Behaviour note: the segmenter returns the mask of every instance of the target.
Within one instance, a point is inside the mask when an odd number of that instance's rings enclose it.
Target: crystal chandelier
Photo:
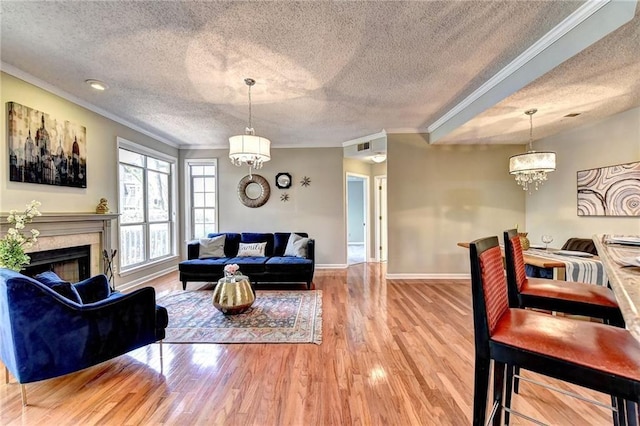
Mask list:
[[[533,140],[532,133],[533,126],[532,121],[532,117],[537,111],[537,109],[532,109],[524,112],[530,119],[529,149],[526,153],[515,155],[510,157],[509,166],[509,172],[514,175],[517,183],[526,191],[533,187],[537,190],[547,179],[547,173],[555,171],[556,167],[556,152],[537,152],[532,149],[532,144]]]
[[[245,78],[245,84],[249,87],[248,91],[249,105],[249,119],[248,126],[245,130],[245,134],[233,136],[229,138],[230,149],[229,152],[229,157],[232,163],[237,166],[249,165],[249,176],[251,180],[251,169],[260,169],[264,162],[270,161],[270,140],[256,135],[252,125],[251,87],[255,84],[255,80],[251,78]]]

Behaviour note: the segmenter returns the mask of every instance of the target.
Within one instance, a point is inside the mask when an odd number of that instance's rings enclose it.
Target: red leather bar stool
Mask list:
[[[602,324],[558,317],[534,311],[509,307],[502,257],[497,236],[472,241],[470,245],[470,255],[475,343],[475,368],[473,424],[479,426],[485,424],[488,387],[490,376],[490,362],[494,360],[494,391],[492,408],[493,424],[500,425],[502,410],[519,415],[509,407],[510,387],[504,391],[505,372],[507,368],[521,368],[611,395],[618,401],[618,418],[622,425],[626,423],[623,400],[640,402],[640,343],[625,329]]]
[[[504,231],[505,266],[507,274],[508,294],[510,307],[525,308],[535,308],[601,319],[607,324],[622,327],[626,326],[613,293],[609,288],[587,283],[571,282],[527,277],[525,273],[525,267],[522,248],[516,229]],[[507,374],[508,386],[511,386],[512,379],[515,393],[519,393],[519,371],[516,371],[515,380],[513,371],[509,370]],[[616,402],[612,400],[614,407]],[[636,407],[628,407],[632,410]],[[505,416],[508,421],[508,413]]]
[[[534,308],[602,319],[605,323],[621,327],[625,326],[624,321],[613,292],[609,288],[586,283],[572,282],[527,277],[525,273],[525,266],[521,244],[516,229],[504,231],[505,266],[507,275],[509,306],[523,308]]]

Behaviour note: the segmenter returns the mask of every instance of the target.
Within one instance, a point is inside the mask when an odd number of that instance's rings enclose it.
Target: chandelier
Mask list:
[[[251,78],[244,78],[245,83],[248,87],[249,109],[249,119],[248,126],[245,130],[245,134],[233,136],[229,138],[230,149],[229,150],[229,157],[232,163],[237,166],[249,165],[249,177],[252,177],[251,173],[252,169],[260,169],[264,162],[270,161],[270,140],[256,135],[252,125],[251,88],[255,84],[255,80]]]
[[[515,175],[516,182],[526,191],[533,187],[537,190],[547,179],[547,173],[555,171],[556,167],[556,152],[537,152],[532,149],[532,144],[533,140],[532,133],[533,128],[532,117],[537,111],[537,109],[532,109],[524,112],[530,119],[529,149],[526,153],[510,156],[509,169],[510,174]]]

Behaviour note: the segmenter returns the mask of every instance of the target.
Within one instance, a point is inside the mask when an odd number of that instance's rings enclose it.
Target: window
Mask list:
[[[186,164],[187,176],[187,191],[190,195],[189,204],[190,209],[188,234],[191,239],[203,237],[210,233],[217,232],[217,178],[216,174],[217,170],[217,165],[216,160],[188,160]]]
[[[173,195],[175,160],[158,153],[153,154],[142,148],[119,139],[119,180],[120,214],[119,223],[120,245],[120,266],[124,270],[150,263],[175,254]]]

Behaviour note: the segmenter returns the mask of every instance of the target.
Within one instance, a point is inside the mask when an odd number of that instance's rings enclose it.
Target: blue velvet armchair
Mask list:
[[[155,304],[155,291],[151,286],[125,294],[111,291],[108,281],[104,275],[98,275],[73,285],[60,279],[52,272],[43,273],[33,279],[14,271],[0,268],[0,358],[5,366],[5,375],[8,370],[21,385],[23,404],[26,405],[26,392],[23,384],[60,376],[92,366],[138,348],[163,339],[168,321],[167,310]]]

